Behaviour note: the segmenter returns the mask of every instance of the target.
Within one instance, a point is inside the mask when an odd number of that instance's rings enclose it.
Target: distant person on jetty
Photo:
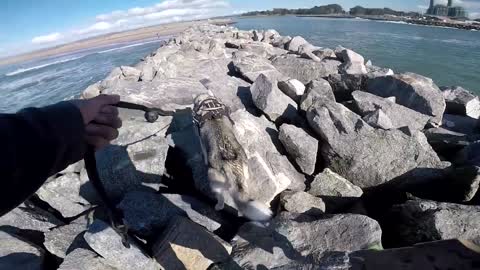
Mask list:
[[[112,105],[117,104],[120,100],[119,96],[113,95],[102,95],[89,100],[75,100],[61,103],[41,108],[30,108],[22,110],[15,114],[0,114],[0,140],[2,147],[0,161],[0,217],[15,208],[32,195],[43,185],[47,178],[63,170],[69,165],[83,159],[87,145],[91,145],[98,149],[102,148],[118,137],[118,129],[122,124],[118,114],[118,109]]]

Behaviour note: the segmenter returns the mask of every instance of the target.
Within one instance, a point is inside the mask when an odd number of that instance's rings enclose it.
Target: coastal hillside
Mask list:
[[[119,94],[123,100],[168,112],[153,123],[147,123],[142,112],[121,109],[123,123],[118,140],[96,154],[98,172],[110,198],[122,214],[130,236],[123,238],[121,232],[113,228],[86,171],[84,162],[80,162],[49,179],[34,197],[0,219],[0,226],[9,233],[1,231],[0,266],[16,270],[20,264],[32,269],[110,269],[114,270],[147,269],[277,269],[441,269],[471,269],[478,266],[480,245],[479,140],[480,99],[461,86],[437,86],[432,79],[413,73],[398,73],[387,67],[380,67],[352,50],[343,47],[325,48],[315,46],[300,36],[283,36],[273,29],[244,31],[228,26],[197,24],[167,42],[135,65],[117,67],[104,79],[86,88],[81,98],[89,98],[104,94]],[[227,208],[215,212],[216,199],[209,187],[207,170],[192,114],[193,99],[200,94],[213,95],[229,107],[233,133],[247,154],[250,175],[245,192],[253,199],[269,205],[275,214],[269,222],[251,222],[239,215],[235,205],[227,195]]]

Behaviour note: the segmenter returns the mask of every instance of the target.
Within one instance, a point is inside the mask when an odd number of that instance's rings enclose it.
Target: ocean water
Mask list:
[[[255,29],[276,29],[283,35],[301,35],[315,45],[334,48],[338,45],[353,49],[372,61],[376,65],[392,68],[396,73],[410,71],[432,78],[440,86],[459,85],[480,95],[480,32],[364,20],[356,19],[300,18],[292,16],[279,17],[247,18],[238,19],[237,27],[244,30]],[[123,44],[80,52],[11,66],[0,66],[0,113],[13,112],[25,107],[47,105],[78,96],[88,86],[104,78],[115,67],[123,65],[134,65],[142,58],[160,47],[160,40],[150,40],[135,43]]]
[[[358,19],[342,19],[285,16],[284,17],[264,17],[239,19],[236,26],[242,30],[259,29],[276,29],[280,34],[293,36],[300,35],[315,45],[334,49],[338,45],[350,48],[364,56],[366,60],[370,59],[374,65],[388,67],[399,73],[408,71],[420,74],[431,78],[440,86],[458,85],[480,95],[480,32],[455,29],[413,25],[402,23],[383,22]]]
[[[90,85],[105,78],[113,68],[123,65],[135,65],[144,57],[159,48],[162,40],[148,40],[140,42],[117,44],[111,46],[88,50],[66,55],[9,66],[0,66],[0,113],[8,113],[15,112],[23,108],[32,106],[37,107],[51,104],[79,96],[84,89]]]

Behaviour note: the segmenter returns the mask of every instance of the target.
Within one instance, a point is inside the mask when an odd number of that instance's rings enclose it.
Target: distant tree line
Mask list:
[[[331,5],[318,6],[308,9],[285,9],[277,8],[272,10],[264,11],[255,11],[242,14],[242,16],[257,16],[262,15],[266,16],[273,15],[318,15],[339,14],[343,14],[347,13],[340,5],[336,4],[329,4]],[[357,7],[351,8],[349,14],[353,16],[370,15],[385,15],[408,16],[415,17],[420,15],[419,13],[409,12],[397,11],[387,8],[366,8],[359,6],[355,6]]]
[[[242,14],[243,16],[247,16],[270,15],[315,15],[338,14],[344,14],[345,12],[341,6],[337,4],[329,4],[331,5],[320,6],[316,6],[312,8],[308,9],[285,9],[277,8],[272,10],[266,11],[255,11]]]

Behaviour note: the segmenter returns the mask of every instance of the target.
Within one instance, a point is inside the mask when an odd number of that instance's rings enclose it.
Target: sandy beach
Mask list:
[[[190,21],[186,22],[182,22],[166,24],[148,27],[108,34],[57,46],[32,52],[0,59],[0,65],[13,64],[63,54],[65,54],[87,49],[111,45],[116,43],[131,42],[155,38],[159,36],[166,36],[178,34],[194,24],[203,21]],[[232,23],[232,19],[212,19],[208,20],[203,20],[215,24],[221,25]]]

